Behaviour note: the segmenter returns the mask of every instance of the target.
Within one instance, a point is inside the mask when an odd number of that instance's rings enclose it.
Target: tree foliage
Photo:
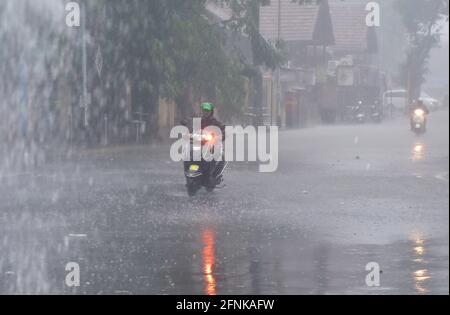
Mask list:
[[[97,44],[102,48],[105,64],[105,77],[109,79],[110,96],[122,81],[132,82],[134,99],[147,111],[154,112],[158,99],[162,97],[177,100],[180,107],[188,113],[192,104],[187,95],[191,92],[198,97],[203,96],[220,103],[225,108],[223,112],[230,116],[238,113],[242,103],[244,86],[235,84],[241,80],[242,65],[227,54],[223,48],[225,39],[221,29],[212,26],[206,17],[205,0],[190,1],[178,0],[132,0],[128,1],[114,0],[104,0],[102,1],[88,1],[88,8],[90,31]]]
[[[130,123],[126,121],[124,91],[130,87],[133,111],[142,110],[153,115],[149,125],[156,126],[157,110],[160,97],[176,100],[182,115],[189,115],[192,105],[204,98],[218,103],[222,117],[231,118],[241,115],[246,95],[246,83],[251,80],[250,90],[255,92],[254,102],[258,107],[261,103],[262,79],[261,68],[265,67],[274,69],[283,62],[279,43],[272,44],[265,41],[259,32],[259,10],[262,5],[268,4],[268,0],[216,0],[231,7],[233,17],[223,25],[215,25],[208,16],[205,0],[188,1],[184,0],[84,0],[76,1],[85,8],[86,16],[82,16],[82,23],[86,26],[88,75],[87,82],[90,102],[90,130],[83,130],[82,87],[82,28],[69,28],[64,24],[66,0],[41,0],[46,5],[40,5],[31,0],[1,2],[0,7],[0,37],[4,48],[0,53],[3,59],[9,61],[0,67],[10,77],[0,83],[1,111],[6,122],[1,125],[17,135],[19,128],[8,128],[10,123],[17,125],[18,119],[29,125],[21,129],[46,128],[51,124],[38,115],[65,125],[60,128],[63,141],[73,137],[72,132],[82,134],[81,140],[90,139],[98,143],[104,131],[104,116],[116,130]],[[254,63],[248,64],[226,49],[231,33],[249,40]],[[102,72],[97,74],[95,61],[98,52],[102,56]],[[40,109],[43,115],[30,114],[29,108]],[[27,109],[20,100],[26,96],[29,100]],[[11,111],[6,104],[10,104],[17,110]],[[39,138],[52,138],[50,134]],[[56,111],[61,113],[60,117],[55,116]]]
[[[415,99],[419,97],[421,92],[421,85],[425,82],[428,69],[428,60],[430,55],[430,51],[439,44],[442,22],[444,19],[448,19],[449,0],[430,0],[426,1],[420,0],[397,0],[395,7],[400,14],[404,25],[409,35],[409,44],[406,61],[402,67],[402,71],[405,84],[410,90],[410,100]]]

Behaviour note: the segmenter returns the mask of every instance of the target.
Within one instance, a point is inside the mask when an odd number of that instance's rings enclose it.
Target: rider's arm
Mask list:
[[[226,126],[219,121],[215,119],[214,120],[214,125],[220,129],[222,133],[222,137],[224,141],[225,139],[225,132]]]

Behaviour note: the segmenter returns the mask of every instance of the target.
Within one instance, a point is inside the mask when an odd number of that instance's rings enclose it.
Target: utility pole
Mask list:
[[[277,70],[277,74],[276,78],[277,82],[277,87],[276,106],[276,110],[275,125],[278,125],[278,119],[281,115],[281,65],[279,65]],[[279,45],[281,38],[281,0],[278,0],[278,27],[277,40],[277,44]],[[282,126],[277,126],[280,127]]]
[[[261,126],[264,124],[263,101],[263,76],[262,71],[260,66],[255,63],[256,77],[254,78],[256,86],[255,88],[256,92],[255,105],[255,119],[254,126]],[[261,5],[258,3],[256,3],[253,9],[254,17],[256,19],[256,23],[257,32],[261,31],[260,30],[260,13]]]
[[[105,134],[104,141],[104,145],[107,146],[108,144],[108,118],[107,114],[104,114],[104,119],[105,127],[104,125],[105,131],[104,129]]]
[[[87,59],[86,36],[86,21],[87,23],[85,3],[83,3],[82,6],[82,62],[83,84],[83,96],[84,118],[84,126],[87,128],[89,125],[89,103],[87,89]]]

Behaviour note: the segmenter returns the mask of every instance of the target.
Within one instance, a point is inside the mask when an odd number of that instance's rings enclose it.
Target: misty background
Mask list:
[[[66,22],[66,0],[7,0],[0,3],[0,38],[2,43],[0,70],[2,77],[0,87],[0,170],[27,169],[52,158],[70,156],[76,147],[93,147],[124,143],[146,143],[167,140],[167,130],[181,119],[194,115],[198,104],[203,100],[215,101],[219,106],[219,116],[228,123],[251,124],[274,124],[283,127],[306,126],[323,122],[314,115],[314,108],[298,122],[285,121],[290,112],[282,113],[268,109],[266,97],[270,92],[272,106],[279,101],[289,102],[277,92],[277,70],[290,64],[292,59],[284,37],[272,42],[259,32],[259,17],[270,1],[151,1],[77,1],[83,10],[82,27],[67,27]],[[386,80],[383,89],[407,88],[403,69],[408,62],[409,36],[404,21],[416,11],[398,8],[407,3],[413,8],[413,3],[400,0],[379,1],[381,8],[381,26],[376,29],[377,52],[370,57]],[[435,26],[430,53],[417,73],[410,72],[422,89],[443,103],[448,92],[448,22],[445,14],[448,10],[448,1],[433,1],[442,6],[439,18],[429,18]],[[331,1],[322,1],[322,6],[349,5],[365,5],[365,1]],[[333,44],[327,44],[331,50],[326,50],[324,58],[333,60]],[[314,1],[301,1],[297,5],[308,8],[318,4]],[[315,61],[304,60],[303,69],[316,68]],[[306,95],[313,107],[317,104],[316,94]],[[310,81],[306,76],[298,80]]]

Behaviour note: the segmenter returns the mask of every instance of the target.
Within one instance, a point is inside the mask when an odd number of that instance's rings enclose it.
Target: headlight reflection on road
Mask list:
[[[425,253],[424,240],[420,238],[416,238],[414,242],[415,244],[414,248],[414,252],[415,252],[417,256],[421,256]]]
[[[205,294],[210,295],[216,295],[216,280],[214,276],[215,254],[215,231],[211,229],[207,229],[202,232],[203,249],[202,254],[203,270],[205,285]]]
[[[413,149],[412,156],[412,160],[415,161],[419,161],[423,159],[425,154],[425,145],[422,143],[416,143]]]
[[[424,287],[425,281],[430,279],[429,271],[425,268],[423,266],[424,261],[423,256],[425,253],[425,241],[421,238],[416,238],[414,241],[413,248],[415,259],[414,257],[413,261],[422,265],[421,268],[413,272],[412,275],[416,291],[420,294],[427,294],[429,290]]]

